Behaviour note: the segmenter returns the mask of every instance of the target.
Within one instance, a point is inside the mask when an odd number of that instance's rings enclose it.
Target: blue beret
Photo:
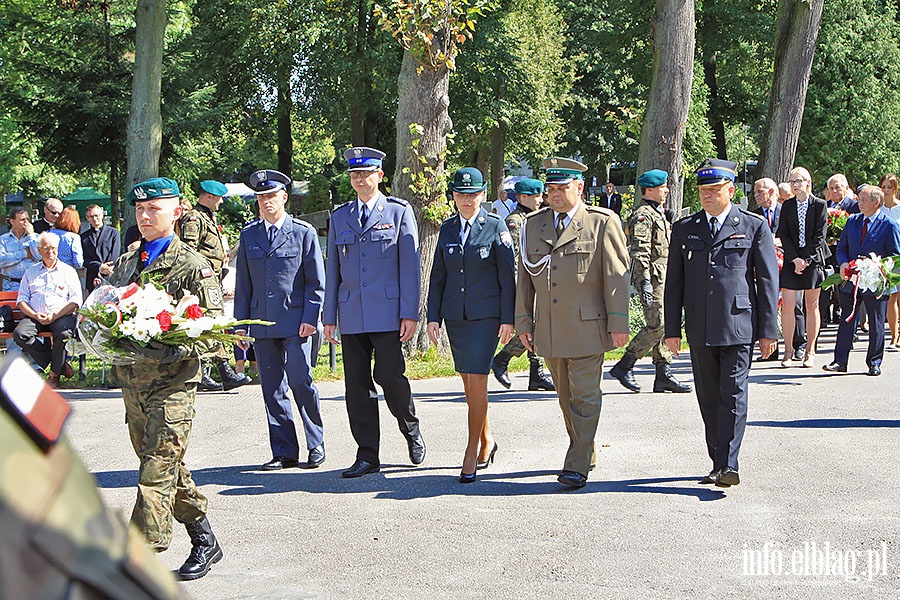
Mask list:
[[[487,185],[480,170],[473,167],[467,167],[458,170],[454,173],[453,180],[449,186],[451,191],[456,192],[469,194],[470,193],[476,193],[485,190]]]
[[[225,196],[229,189],[222,183],[215,180],[205,180],[200,182],[200,189],[214,196]]]
[[[661,186],[667,183],[668,179],[668,174],[666,171],[658,169],[653,169],[640,175],[637,181],[638,185],[645,188],[653,188]]]
[[[543,193],[543,182],[536,179],[524,179],[515,183],[514,189],[517,194],[532,195],[539,195]]]
[[[250,177],[248,185],[256,194],[264,194],[283,189],[288,189],[292,182],[288,176],[280,172],[273,170],[260,170],[253,173]]]
[[[176,198],[180,197],[180,191],[178,185],[174,180],[168,178],[158,177],[137,184],[130,190],[126,196],[126,202],[134,207],[136,202],[147,201],[163,198]]]
[[[346,150],[343,155],[348,162],[348,171],[374,171],[382,168],[382,164],[386,154],[379,150],[367,147],[354,147]]]
[[[737,163],[730,161],[712,158],[709,158],[704,161],[697,170],[697,186],[715,185],[727,182],[732,182],[736,181],[737,173]]]
[[[577,161],[570,159],[558,157],[554,157],[543,160],[542,165],[546,171],[546,182],[549,184],[566,184],[574,180],[583,180],[583,172],[588,169],[585,165]]]

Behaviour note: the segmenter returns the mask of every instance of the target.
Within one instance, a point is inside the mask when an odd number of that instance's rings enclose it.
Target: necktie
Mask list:
[[[772,229],[773,223],[773,210],[771,209],[766,209],[766,213],[768,222],[770,229]]]
[[[557,238],[561,237],[562,234],[566,228],[565,221],[566,215],[563,214],[559,214],[556,226]]]
[[[270,225],[268,232],[268,239],[270,246],[274,241],[274,239],[277,232],[277,227],[274,225]]]
[[[805,232],[807,211],[808,207],[808,202],[803,202],[798,204],[799,235],[799,246],[802,247],[806,245],[806,236]]]
[[[362,209],[360,215],[360,225],[364,230],[368,216],[368,210],[367,205],[363,204]]]
[[[713,238],[715,238],[716,235],[718,231],[718,225],[717,218],[713,216],[713,217],[710,218],[710,231]]]
[[[462,237],[461,241],[462,245],[465,245],[467,241],[470,230],[470,224],[467,220],[464,225]]]
[[[864,242],[867,235],[869,225],[869,221],[866,217],[863,222],[861,241],[862,244]]]

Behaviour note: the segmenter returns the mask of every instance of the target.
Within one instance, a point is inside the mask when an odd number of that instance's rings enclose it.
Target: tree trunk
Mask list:
[[[777,182],[785,181],[793,165],[799,136],[816,42],[820,26],[824,0],[780,0],[778,7],[773,81],[770,96],[769,107],[757,171],[757,177],[770,177]]]
[[[110,225],[114,228],[118,228],[119,222],[119,197],[118,192],[119,186],[118,163],[112,160],[109,164],[110,207]]]
[[[292,56],[290,52],[282,52],[282,59],[277,68],[277,104],[276,108],[277,124],[277,170],[292,178],[292,160],[293,156],[291,128],[291,122],[292,102],[290,82]]]
[[[653,21],[653,76],[642,128],[637,173],[656,168],[669,172],[670,193],[666,205],[678,214],[682,206],[684,181],[680,171],[683,161],[682,146],[691,96],[695,40],[694,5],[693,0],[656,0],[656,11]]]
[[[422,281],[419,312],[420,326],[406,350],[426,351],[430,343],[425,328],[428,285],[441,219],[429,219],[423,209],[437,206],[446,202],[443,178],[446,150],[446,137],[452,128],[452,122],[449,116],[449,71],[444,65],[435,69],[424,68],[418,73],[419,64],[410,52],[406,50],[398,78],[399,95],[396,122],[397,146],[393,193],[407,200],[413,205],[419,230]],[[424,130],[421,135],[411,132],[410,127],[415,124]],[[425,169],[417,157],[425,157],[427,164]]]
[[[158,175],[162,136],[162,123],[160,110],[162,62],[166,22],[165,0],[138,0],[135,15],[136,34],[135,41],[135,61],[130,114],[127,130],[127,162],[125,187],[130,190],[136,183]],[[135,223],[133,207],[126,206],[125,227]]]
[[[709,90],[709,100],[708,105],[707,118],[713,134],[713,142],[718,158],[727,160],[727,152],[725,134],[725,127],[722,118],[722,103],[718,93],[716,73],[717,66],[716,55],[713,51],[703,60],[704,80]]]
[[[492,129],[491,136],[490,175],[490,187],[489,194],[486,199],[492,201],[499,198],[505,200],[505,196],[503,192],[503,183],[505,167],[505,142],[507,126],[503,121],[500,121],[498,126]]]

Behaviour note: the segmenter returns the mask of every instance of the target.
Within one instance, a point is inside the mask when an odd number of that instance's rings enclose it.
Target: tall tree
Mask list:
[[[694,0],[657,0],[655,16],[653,22],[653,77],[642,126],[640,150],[637,169],[638,173],[655,168],[663,169],[670,174],[670,193],[666,205],[677,212],[681,209],[683,197],[682,148],[690,105],[694,65]]]
[[[823,10],[824,0],[779,0],[775,46],[774,75],[770,94],[768,115],[757,168],[757,175],[770,177],[777,181],[784,181],[793,165],[800,132],[813,58]]]
[[[376,12],[382,24],[397,40],[405,50],[398,80],[397,137],[397,153],[393,194],[410,200],[414,208],[418,223],[423,281],[420,303],[420,321],[425,321],[428,280],[440,225],[451,212],[446,200],[444,171],[447,149],[447,137],[453,127],[449,114],[449,75],[454,67],[459,44],[471,38],[475,28],[475,20],[492,6],[492,0],[462,0],[453,4],[442,0],[423,0],[409,3],[405,0],[392,0],[384,5],[376,5]],[[420,326],[411,346],[422,352],[427,350],[429,341],[425,328]]]

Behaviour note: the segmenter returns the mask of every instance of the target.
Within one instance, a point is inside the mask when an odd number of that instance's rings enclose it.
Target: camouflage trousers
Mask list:
[[[513,357],[517,357],[526,352],[526,349],[518,335],[514,335],[512,339],[503,347],[501,351],[504,351]],[[542,363],[542,359],[532,351],[527,351],[529,362],[541,364]]]
[[[652,348],[652,364],[672,364],[673,356],[666,346],[664,336],[664,326],[662,300],[662,286],[657,286],[654,290],[654,303],[648,307],[643,307],[645,326],[635,335],[627,346],[626,353],[638,359],[643,358]]]
[[[204,517],[207,511],[207,499],[197,488],[183,461],[191,431],[197,383],[177,383],[169,386],[155,381],[158,385],[138,388],[126,386],[122,388],[126,413],[126,419],[133,448],[140,460],[140,465],[137,497],[131,520],[143,533],[151,547],[158,551],[167,549],[173,536],[173,518],[182,523],[191,524]]]

